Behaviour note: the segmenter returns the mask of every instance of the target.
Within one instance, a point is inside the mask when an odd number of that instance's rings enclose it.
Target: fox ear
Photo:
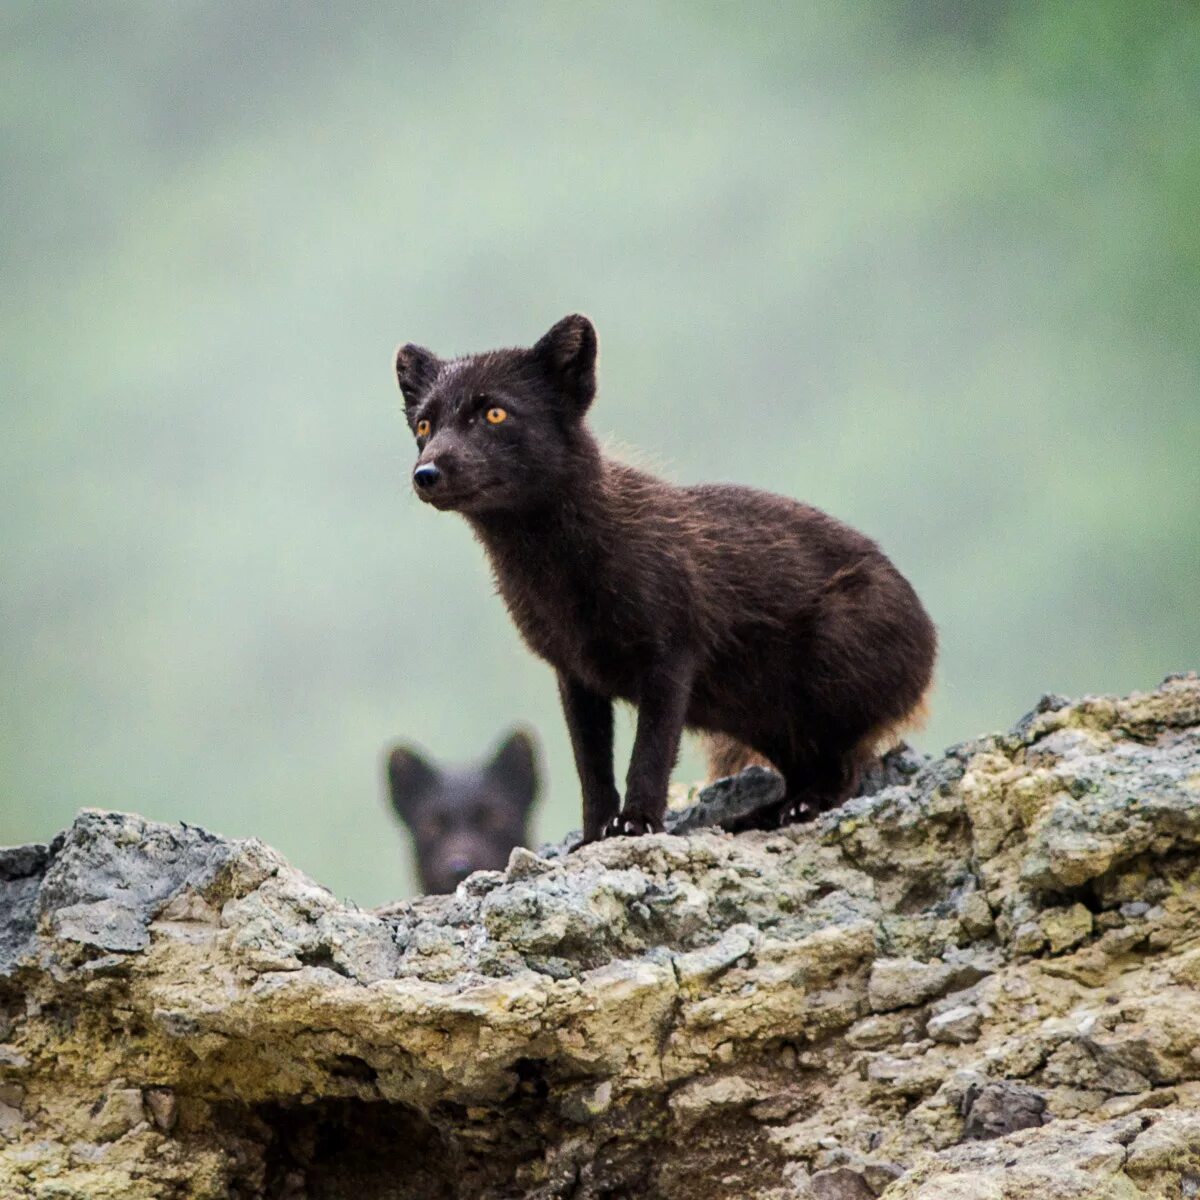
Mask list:
[[[581,415],[594,399],[596,388],[596,364],[598,349],[598,338],[592,322],[583,314],[571,314],[558,321],[534,346],[533,353],[547,371],[555,384]]]
[[[437,357],[425,348],[410,343],[402,346],[396,351],[395,366],[399,385],[405,400],[406,408],[412,407],[425,393],[436,378],[440,363]]]
[[[516,729],[502,742],[485,768],[485,775],[488,780],[501,788],[519,802],[523,811],[527,810],[536,798],[539,788],[539,774],[535,747],[531,735],[523,729]]]
[[[428,794],[439,779],[439,772],[417,752],[409,747],[397,746],[390,752],[387,762],[387,771],[391,802],[396,813],[405,821],[411,823],[411,818],[419,804]]]

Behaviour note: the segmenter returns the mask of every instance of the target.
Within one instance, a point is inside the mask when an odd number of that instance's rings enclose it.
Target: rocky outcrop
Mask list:
[[[1191,1197],[1200,1194],[1200,680],[1190,675],[1127,699],[1045,700],[1009,733],[956,747],[903,783],[855,801],[807,826],[735,835],[709,830],[606,842],[557,859],[518,849],[505,872],[475,874],[452,896],[421,899],[371,913],[341,903],[259,842],[226,841],[196,828],[89,810],[49,846],[0,851],[0,1197],[129,1198],[673,1197],[848,1198]]]

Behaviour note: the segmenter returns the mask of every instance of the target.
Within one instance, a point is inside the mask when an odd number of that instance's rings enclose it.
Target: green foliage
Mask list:
[[[106,7],[9,4],[0,18],[0,348],[3,583],[0,587],[0,843],[48,836],[83,803],[125,808],[270,840],[315,876],[367,903],[411,888],[406,851],[382,804],[381,749],[399,735],[450,759],[480,755],[514,719],[531,721],[545,740],[551,782],[540,830],[555,836],[577,820],[576,788],[550,673],[519,646],[463,522],[422,509],[407,491],[410,446],[389,367],[392,346],[410,338],[446,352],[528,341],[573,308],[596,319],[604,348],[596,427],[680,479],[731,478],[803,496],[876,534],[921,590],[942,631],[943,651],[930,746],[1006,723],[1042,691],[1128,690],[1197,663],[1200,410],[1200,16],[1194,4],[1095,0],[967,6],[923,0],[749,8],[724,4],[393,6],[208,3]]]

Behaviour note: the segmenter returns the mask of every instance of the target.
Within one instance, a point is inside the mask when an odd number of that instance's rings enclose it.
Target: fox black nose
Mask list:
[[[442,473],[438,467],[430,462],[417,467],[413,473],[413,481],[419,491],[429,491],[441,481]]]

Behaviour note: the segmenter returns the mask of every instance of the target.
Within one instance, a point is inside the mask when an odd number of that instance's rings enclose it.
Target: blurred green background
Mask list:
[[[377,5],[178,0],[93,6],[10,1],[0,9],[0,554],[0,844],[47,838],[84,805],[115,807],[266,839],[339,893],[373,904],[413,890],[406,843],[383,806],[380,753],[398,735],[451,760],[479,756],[516,719],[541,732],[549,780],[538,832],[556,837],[577,821],[577,790],[550,670],[521,648],[464,522],[419,506],[406,481],[413,454],[391,369],[393,346],[411,338],[446,354],[531,341],[568,310],[589,312],[602,334],[602,381],[593,426],[678,480],[735,479],[809,499],[875,535],[918,587],[941,629],[940,684],[925,749],[1010,723],[1043,693],[1134,689],[1200,661],[1200,7],[1188,1],[724,3]],[[689,749],[677,777],[695,778],[701,758]]]

